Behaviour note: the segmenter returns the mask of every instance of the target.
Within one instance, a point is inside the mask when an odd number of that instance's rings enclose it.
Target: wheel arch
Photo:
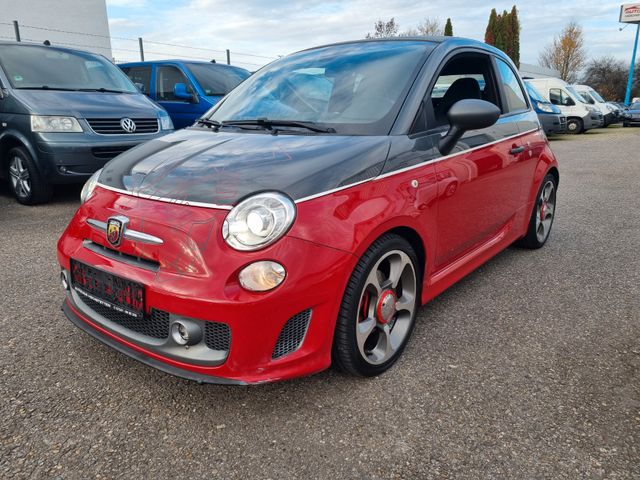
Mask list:
[[[37,156],[33,147],[29,141],[22,135],[17,132],[6,132],[0,136],[0,178],[6,176],[6,170],[8,166],[8,153],[12,148],[21,147],[25,148],[27,150],[38,166]]]

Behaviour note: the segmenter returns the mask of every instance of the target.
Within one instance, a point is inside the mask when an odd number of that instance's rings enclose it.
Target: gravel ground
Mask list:
[[[640,253],[640,153],[640,129],[613,128],[552,141],[561,167],[558,216],[548,245],[536,252],[510,248],[423,308],[414,335],[401,361],[388,374],[366,381],[327,371],[305,379],[255,387],[200,385],[166,375],[123,356],[80,332],[62,315],[55,242],[77,206],[78,188],[63,189],[49,206],[22,207],[9,198],[6,187],[0,188],[0,256],[3,290],[0,300],[0,326],[5,340],[0,347],[0,478],[228,478],[397,478],[640,479]]]

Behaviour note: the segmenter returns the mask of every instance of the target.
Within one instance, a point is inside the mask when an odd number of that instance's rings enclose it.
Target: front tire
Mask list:
[[[567,120],[567,133],[572,134],[578,134],[583,132],[584,130],[583,124],[581,119],[573,118]]]
[[[28,151],[22,147],[15,147],[8,151],[8,176],[11,189],[18,202],[27,205],[33,205],[49,201],[52,195],[53,191],[52,187],[43,179],[36,165]]]
[[[555,216],[556,206],[557,179],[552,175],[547,173],[538,192],[526,235],[516,243],[518,246],[531,249],[539,249],[545,244],[549,236]]]
[[[332,362],[334,367],[344,372],[361,376],[376,376],[389,369],[400,357],[414,328],[417,311],[420,305],[422,271],[416,253],[407,240],[395,234],[385,234],[373,243],[357,264],[346,287],[336,325],[332,350]]]

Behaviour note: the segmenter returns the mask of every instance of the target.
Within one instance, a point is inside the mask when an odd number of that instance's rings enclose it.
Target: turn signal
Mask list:
[[[239,272],[239,280],[242,287],[249,291],[262,292],[274,289],[285,280],[286,272],[283,266],[278,263],[271,261],[258,261],[247,266]]]

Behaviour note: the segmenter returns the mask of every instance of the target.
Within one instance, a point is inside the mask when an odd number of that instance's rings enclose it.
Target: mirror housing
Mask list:
[[[568,97],[567,97],[564,102],[563,105],[566,106],[575,106],[575,103],[572,98]]]
[[[495,124],[501,114],[500,109],[495,105],[487,101],[476,99],[463,99],[453,104],[447,114],[450,127],[445,136],[441,138],[438,144],[438,149],[442,155],[448,155],[453,149],[462,136],[466,131],[487,128]]]
[[[176,83],[174,86],[174,96],[176,99],[189,101],[191,103],[197,103],[197,97],[195,93],[191,93],[185,83]]]

